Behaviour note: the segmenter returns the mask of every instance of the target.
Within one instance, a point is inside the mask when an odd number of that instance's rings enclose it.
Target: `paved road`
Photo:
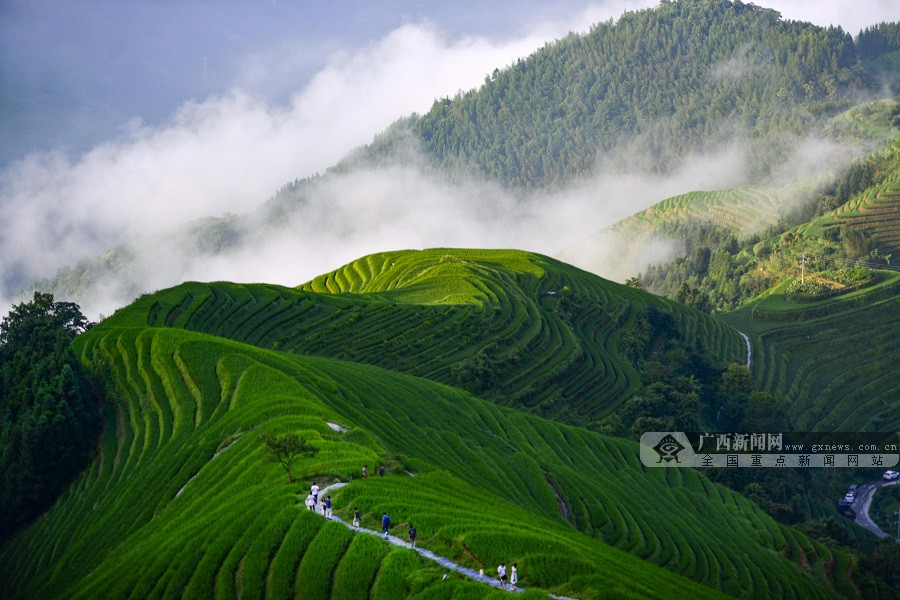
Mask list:
[[[896,480],[889,482],[882,479],[866,482],[859,485],[854,501],[851,503],[851,507],[858,514],[854,522],[874,533],[880,538],[888,537],[888,534],[881,530],[872,520],[869,515],[869,510],[875,491],[880,487],[899,484],[900,480]]]
[[[482,576],[478,571],[457,564],[444,557],[437,555],[431,551],[420,547],[411,548],[423,557],[435,562],[448,569],[462,574],[474,580],[499,588],[499,582],[491,576],[487,575]],[[408,541],[392,535],[384,536],[381,532],[360,528],[357,532],[382,537],[385,541],[401,547],[410,548]],[[319,493],[320,497],[324,496],[326,492],[343,487],[348,483],[342,482],[322,488]],[[339,522],[349,528],[353,526],[337,516],[333,516],[331,520]],[[550,597],[556,600],[576,600],[571,598],[549,594]],[[507,591],[519,593],[525,590],[518,586],[514,591],[507,588]]]

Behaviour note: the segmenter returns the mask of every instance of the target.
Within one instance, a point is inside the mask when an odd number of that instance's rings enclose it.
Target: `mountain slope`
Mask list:
[[[783,403],[797,430],[900,431],[899,407],[900,382],[894,369],[900,353],[900,338],[896,335],[900,322],[900,274],[893,272],[877,272],[875,281],[861,289],[836,296],[812,301],[798,301],[788,291],[793,278],[722,318],[751,336],[754,356],[752,371],[761,388],[789,401]]]
[[[265,347],[301,354],[314,354],[368,363],[462,387],[488,399],[560,419],[581,423],[608,414],[642,386],[637,371],[621,355],[617,345],[620,337],[630,331],[644,306],[655,306],[672,314],[687,347],[707,351],[720,362],[744,362],[747,349],[736,331],[706,314],[634,289],[615,284],[547,257],[519,251],[434,249],[382,253],[364,257],[294,290],[272,286],[221,284],[187,284],[146,297],[116,317],[115,323],[183,327]]]
[[[582,598],[604,593],[636,598],[720,597],[698,581],[731,594],[806,598],[854,595],[849,559],[777,524],[746,499],[710,482],[693,470],[645,469],[638,463],[636,445],[504,409],[439,384],[344,361],[286,355],[175,328],[119,327],[104,323],[78,339],[83,358],[108,384],[107,425],[96,462],[51,511],[0,550],[0,589],[5,597],[76,598],[110,597],[402,597],[463,594],[478,598],[492,594],[487,587],[450,578],[404,549],[388,549],[306,513],[298,504],[308,480],[353,479],[362,464],[388,464],[389,476],[356,481],[334,493],[339,515],[358,505],[369,528],[385,510],[400,524],[414,521],[425,546],[474,567],[518,561],[526,587],[544,587]],[[298,466],[299,484],[289,484],[280,467],[262,463],[261,431],[300,433],[322,450]],[[349,431],[335,432],[327,423],[339,423]],[[559,509],[561,500],[568,508],[569,522]]]
[[[503,70],[495,70],[480,89],[437,101],[426,115],[412,117],[409,124],[429,157],[441,166],[473,172],[515,188],[531,189],[555,186],[593,171],[598,163],[619,160],[657,172],[670,170],[687,152],[716,151],[740,137],[752,145],[759,163],[752,165],[757,174],[765,173],[789,147],[783,146],[784,134],[806,132],[817,120],[851,103],[852,89],[864,87],[866,78],[850,35],[837,28],[826,29],[795,21],[783,21],[775,10],[723,0],[682,0],[662,3],[658,8],[626,13],[616,22],[597,23],[587,35],[569,35]],[[370,148],[374,158],[390,150],[383,141]]]

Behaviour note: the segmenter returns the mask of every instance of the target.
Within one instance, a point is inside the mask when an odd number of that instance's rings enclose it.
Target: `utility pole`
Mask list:
[[[800,262],[801,270],[801,285],[804,281],[805,272],[806,256],[806,252],[803,252],[802,255]]]

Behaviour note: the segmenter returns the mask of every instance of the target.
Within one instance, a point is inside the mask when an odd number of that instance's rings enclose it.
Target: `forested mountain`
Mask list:
[[[808,23],[782,20],[776,11],[727,0],[664,1],[658,8],[626,13],[616,22],[599,22],[585,35],[572,34],[487,77],[483,87],[437,101],[429,112],[407,121],[432,161],[448,169],[472,172],[514,188],[531,189],[556,186],[595,169],[598,164],[624,162],[656,172],[667,172],[689,151],[711,151],[737,139],[745,139],[753,148],[755,174],[765,174],[785,150],[784,135],[801,133],[848,103],[851,95],[867,81],[851,36],[839,28],[821,28]]]
[[[682,0],[663,3],[655,9],[626,13],[615,22],[598,23],[587,34],[571,34],[488,76],[481,88],[436,101],[429,113],[403,118],[320,176],[288,182],[254,215],[212,217],[181,228],[170,237],[135,241],[134,245],[166,246],[185,256],[217,254],[266,239],[306,213],[328,184],[355,168],[398,163],[437,178],[465,174],[505,184],[518,197],[539,189],[554,189],[605,168],[664,173],[674,168],[687,153],[719,150],[726,146],[742,145],[748,165],[748,183],[761,183],[768,171],[796,149],[797,133],[815,132],[873,85],[858,58],[852,37],[838,28],[823,28],[807,23],[782,20],[776,11],[724,0]],[[124,244],[102,258],[89,258],[63,268],[57,277],[41,282],[39,288],[69,297],[92,285],[140,291],[139,281],[120,284],[134,269],[137,253]],[[881,52],[891,48],[893,25],[882,24],[860,35],[869,61],[884,60]],[[865,138],[870,132],[855,130],[838,134]]]

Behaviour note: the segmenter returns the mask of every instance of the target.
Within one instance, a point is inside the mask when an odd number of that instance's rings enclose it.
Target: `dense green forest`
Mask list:
[[[839,28],[822,28],[804,22],[784,21],[776,11],[722,0],[686,0],[663,3],[656,9],[625,13],[617,22],[599,22],[585,35],[571,34],[503,70],[494,70],[481,88],[436,101],[429,113],[409,120],[429,157],[444,168],[473,172],[515,188],[532,189],[558,185],[619,159],[657,173],[670,170],[689,151],[710,151],[739,137],[753,148],[755,173],[763,176],[787,148],[778,146],[786,135],[806,131],[820,119],[847,105],[853,92],[867,82],[851,36]]]
[[[897,22],[887,23],[882,22],[865,28],[860,32],[856,39],[857,51],[861,59],[873,59],[885,54],[900,50],[900,23]]]
[[[100,417],[97,394],[93,381],[71,350],[72,340],[90,326],[77,305],[69,302],[55,302],[52,295],[36,293],[32,301],[14,305],[9,314],[0,321],[0,473],[0,505],[4,506],[0,520],[0,540],[26,524],[47,508],[85,466],[100,430]]]

